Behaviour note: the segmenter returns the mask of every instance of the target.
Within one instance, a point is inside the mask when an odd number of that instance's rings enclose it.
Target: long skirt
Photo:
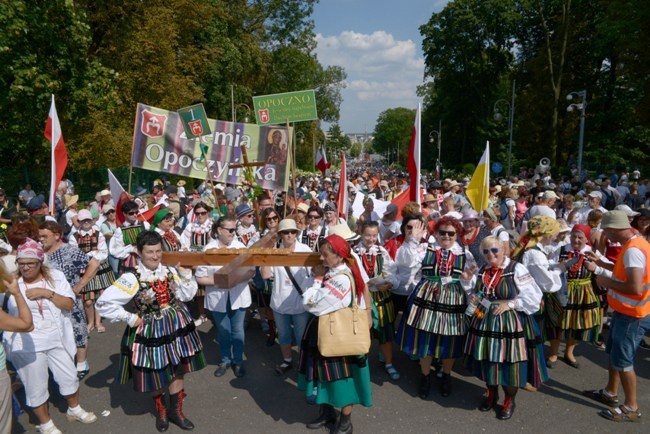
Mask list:
[[[185,305],[179,302],[175,305],[166,307],[135,328],[127,327],[122,339],[120,365],[118,376],[120,383],[125,384],[133,377],[134,383],[134,389],[139,392],[152,392],[167,386],[177,377],[186,373],[200,370],[206,366],[201,341],[193,320]]]
[[[569,280],[567,284],[567,303],[564,309],[561,326],[563,333],[563,338],[595,343],[598,337],[602,316],[599,297],[595,293],[590,279],[578,279],[574,280]]]
[[[367,355],[340,357],[325,357],[320,354],[317,347],[318,337],[318,316],[311,319],[305,330],[301,344],[298,381],[298,389],[304,391],[308,398],[312,395],[314,388],[317,388],[316,404],[328,404],[334,407],[344,407],[349,405],[360,404],[366,407],[372,406],[372,392]]]
[[[372,337],[378,339],[380,344],[394,341],[395,330],[394,327],[394,323],[396,316],[391,293],[388,291],[378,291],[374,292],[371,292],[372,301],[376,308],[377,316],[377,324],[372,328]]]
[[[464,365],[478,378],[482,380],[488,385],[499,385],[517,387],[523,387],[528,382],[537,387],[548,379],[548,373],[544,359],[543,344],[539,328],[533,317],[513,310],[505,312],[498,316],[486,311],[485,306],[479,305],[479,310],[484,316],[474,315],[471,322],[465,349]]]
[[[444,359],[457,358],[462,355],[467,329],[467,320],[464,314],[466,307],[466,298],[465,293],[460,284],[456,282],[443,285],[439,279],[423,279],[414,290],[409,298],[408,303],[397,332],[396,340],[401,350],[408,354],[423,358],[429,356]]]
[[[542,338],[544,342],[551,340],[562,339],[562,331],[561,327],[564,310],[558,297],[558,293],[543,293],[543,301],[539,311],[534,314],[534,317],[538,324],[542,332]]]

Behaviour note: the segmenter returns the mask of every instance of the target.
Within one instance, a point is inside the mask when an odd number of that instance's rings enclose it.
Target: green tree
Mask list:
[[[399,107],[398,108],[388,109],[379,114],[375,128],[373,146],[375,152],[384,155],[391,155],[390,161],[398,161],[401,165],[405,165],[412,133],[416,110]]]

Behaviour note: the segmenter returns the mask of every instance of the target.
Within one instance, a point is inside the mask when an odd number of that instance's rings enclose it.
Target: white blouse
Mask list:
[[[317,316],[321,316],[350,306],[352,301],[352,283],[350,279],[353,275],[347,265],[343,264],[328,271],[325,275],[323,279],[314,279],[314,285],[303,292],[303,303],[306,310]],[[358,304],[360,308],[365,309],[365,302],[363,297],[359,297]],[[349,275],[344,274],[346,271]]]

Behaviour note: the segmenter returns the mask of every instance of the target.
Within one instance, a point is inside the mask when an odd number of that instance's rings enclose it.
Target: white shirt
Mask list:
[[[350,306],[352,302],[352,284],[350,280],[353,276],[350,269],[344,264],[329,270],[325,275],[323,280],[315,279],[313,286],[305,290],[303,294],[303,301],[305,309],[316,316],[321,316]],[[365,308],[365,303],[363,297],[359,297],[358,304],[360,308]],[[347,271],[348,275],[344,274]]]
[[[122,227],[115,228],[114,234],[111,238],[109,243],[109,247],[111,255],[119,259],[125,259],[132,253],[136,253],[137,249],[135,245],[125,245],[123,238]],[[149,230],[150,226],[148,222],[137,222],[133,224],[140,224],[140,223],[144,225],[144,230]],[[127,227],[132,225],[124,223],[123,227]]]
[[[548,258],[547,254],[542,251],[542,246],[537,246],[527,251],[523,255],[521,263],[526,267],[537,284],[543,292],[551,293],[560,290],[562,286],[562,274],[563,272],[561,268],[551,268],[551,263]]]
[[[273,290],[271,296],[270,306],[273,311],[278,313],[291,315],[303,313],[305,310],[302,297],[295,288],[284,267],[278,266],[272,267],[273,273]],[[311,268],[302,266],[300,267],[289,267],[294,278],[301,290],[313,286],[314,280],[311,274]],[[302,252],[311,253],[312,251],[308,246],[297,241],[294,246],[293,252]]]
[[[204,305],[207,310],[224,313],[227,311],[227,306],[229,298],[232,310],[243,308],[248,308],[251,304],[251,292],[247,281],[238,284],[231,288],[219,288],[214,285],[207,285]],[[218,240],[213,240],[204,247],[203,251],[213,248],[246,248],[239,240],[233,240],[229,246],[222,246]],[[211,276],[223,266],[201,266],[196,269],[195,276],[198,278]]]
[[[108,257],[108,249],[104,235],[101,232],[95,225],[89,230],[87,231],[79,229],[76,233],[78,233],[82,236],[86,236],[90,234],[95,231],[98,239],[97,248],[85,254],[89,257],[89,259],[95,258],[97,261],[101,262],[105,261]],[[73,234],[69,239],[68,243],[73,246],[78,248],[78,242],[75,236]]]

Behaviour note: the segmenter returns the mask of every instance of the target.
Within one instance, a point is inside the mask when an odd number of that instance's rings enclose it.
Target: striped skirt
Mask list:
[[[564,339],[571,339],[588,342],[596,342],[602,319],[599,296],[595,294],[591,283],[591,279],[577,279],[575,280],[569,280],[567,284],[567,303],[564,309],[561,325]]]
[[[408,354],[423,358],[428,356],[444,359],[458,358],[462,355],[467,327],[467,320],[464,312],[466,308],[465,293],[459,283],[454,282],[443,286],[439,280],[423,280],[410,296],[396,335],[396,340],[401,350]]]
[[[372,330],[372,336],[379,340],[380,344],[394,341],[394,333],[395,335],[394,323],[396,315],[391,293],[387,291],[370,292],[374,306],[375,304],[378,320]]]
[[[127,327],[122,339],[121,356],[119,374],[119,382],[125,385],[132,377],[134,381],[134,389],[139,392],[151,392],[168,386],[177,377],[186,373],[199,370],[206,366],[201,340],[191,316],[184,304],[180,303],[165,308],[149,322],[144,322],[135,328]]]
[[[564,313],[564,309],[556,293],[543,293],[543,301],[539,311],[534,314],[535,319],[539,326],[542,332],[542,337],[543,341],[562,339],[562,331],[561,326]]]
[[[108,260],[100,263],[100,265],[96,274],[84,288],[82,289],[81,294],[83,301],[94,300],[98,298],[102,291],[112,285],[115,280],[116,280]]]
[[[481,318],[473,316],[465,347],[465,357],[464,364],[472,373],[488,385],[499,385],[517,387],[522,387],[528,382],[537,387],[549,378],[544,360],[543,345],[539,328],[533,317],[517,311],[508,311],[498,316],[493,315],[489,312],[485,313],[485,308],[481,304],[480,309],[486,314]]]
[[[120,276],[125,273],[131,272],[137,268],[137,265],[139,256],[135,253],[131,253],[124,259],[120,259],[118,269],[118,273]]]

